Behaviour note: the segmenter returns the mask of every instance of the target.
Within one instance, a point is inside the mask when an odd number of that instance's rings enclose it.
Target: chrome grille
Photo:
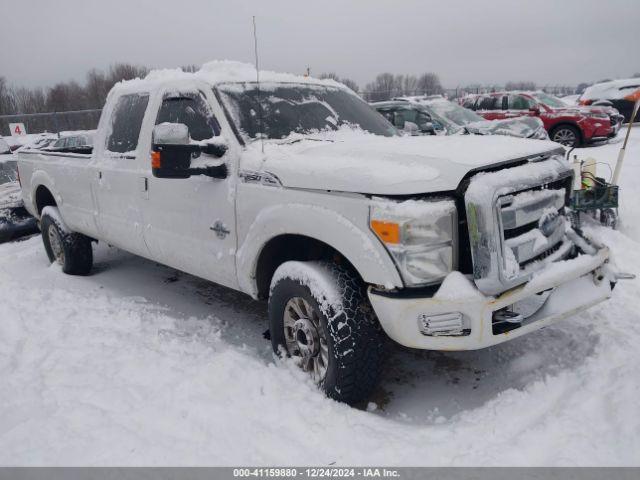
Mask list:
[[[547,160],[524,165],[492,173],[478,175],[472,179],[465,195],[474,278],[479,289],[485,294],[495,295],[528,281],[534,273],[549,263],[566,257],[573,251],[573,243],[566,237],[567,221],[563,215],[571,184],[571,167],[560,155]]]

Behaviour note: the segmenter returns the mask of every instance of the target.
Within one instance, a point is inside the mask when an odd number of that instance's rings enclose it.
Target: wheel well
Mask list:
[[[44,207],[49,206],[58,206],[52,194],[49,189],[42,185],[37,187],[35,194],[35,205],[39,216],[44,208]]]
[[[256,281],[259,299],[268,299],[271,280],[278,266],[287,261],[296,260],[300,261],[321,260],[328,260],[345,266],[359,276],[358,272],[348,260],[339,252],[328,244],[307,236],[291,234],[286,234],[275,237],[268,241],[262,249],[258,258],[256,270]]]
[[[576,124],[568,122],[564,122],[560,123],[553,126],[549,131],[549,136],[551,137],[554,132],[559,128],[568,126],[573,128],[577,131],[579,138],[580,143],[582,143],[584,139],[583,138],[582,129]]]

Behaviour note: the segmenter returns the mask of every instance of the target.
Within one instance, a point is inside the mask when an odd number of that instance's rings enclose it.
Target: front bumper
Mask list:
[[[537,330],[588,308],[609,298],[616,278],[607,266],[610,251],[604,246],[593,255],[584,255],[544,270],[527,283],[494,297],[485,296],[478,291],[463,298],[444,300],[436,295],[432,297],[410,298],[397,294],[377,292],[369,288],[369,298],[383,328],[389,337],[398,343],[411,348],[435,350],[473,350],[492,346]],[[523,321],[519,327],[505,333],[494,334],[493,313],[551,290],[542,306]],[[422,316],[443,314],[452,312],[461,312],[468,330],[468,335],[454,336],[428,336],[421,333],[419,320]]]

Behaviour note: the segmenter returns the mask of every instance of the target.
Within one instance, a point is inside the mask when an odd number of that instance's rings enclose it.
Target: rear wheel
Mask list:
[[[42,212],[41,219],[41,227],[43,242],[46,252],[50,261],[58,263],[61,267],[64,273],[74,275],[87,275],[91,270],[93,261],[91,239],[79,233],[70,231],[61,218],[57,207],[45,207]]]
[[[580,133],[578,129],[570,125],[562,125],[552,130],[550,137],[552,141],[556,142],[568,147],[575,147],[579,146],[580,142]]]
[[[364,400],[376,385],[383,360],[385,337],[369,303],[364,286],[357,276],[344,267],[324,262],[286,262],[276,270],[271,285],[269,305],[269,316],[271,340],[274,352],[295,358],[299,365],[330,398],[351,404]]]

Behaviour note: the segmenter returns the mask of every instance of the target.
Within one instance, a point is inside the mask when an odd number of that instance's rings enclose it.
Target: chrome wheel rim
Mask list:
[[[563,145],[568,146],[573,146],[576,141],[576,137],[575,133],[571,130],[567,129],[561,129],[554,133],[553,140],[554,141]]]
[[[310,374],[315,382],[319,383],[325,378],[328,366],[329,353],[327,339],[321,321],[319,312],[315,309],[303,297],[293,297],[286,303],[284,311],[284,334],[287,350],[291,356],[297,359],[301,368]]]
[[[58,264],[63,265],[64,263],[64,251],[62,247],[62,242],[59,234],[56,228],[50,225],[47,232],[48,237],[50,246],[55,260]]]

